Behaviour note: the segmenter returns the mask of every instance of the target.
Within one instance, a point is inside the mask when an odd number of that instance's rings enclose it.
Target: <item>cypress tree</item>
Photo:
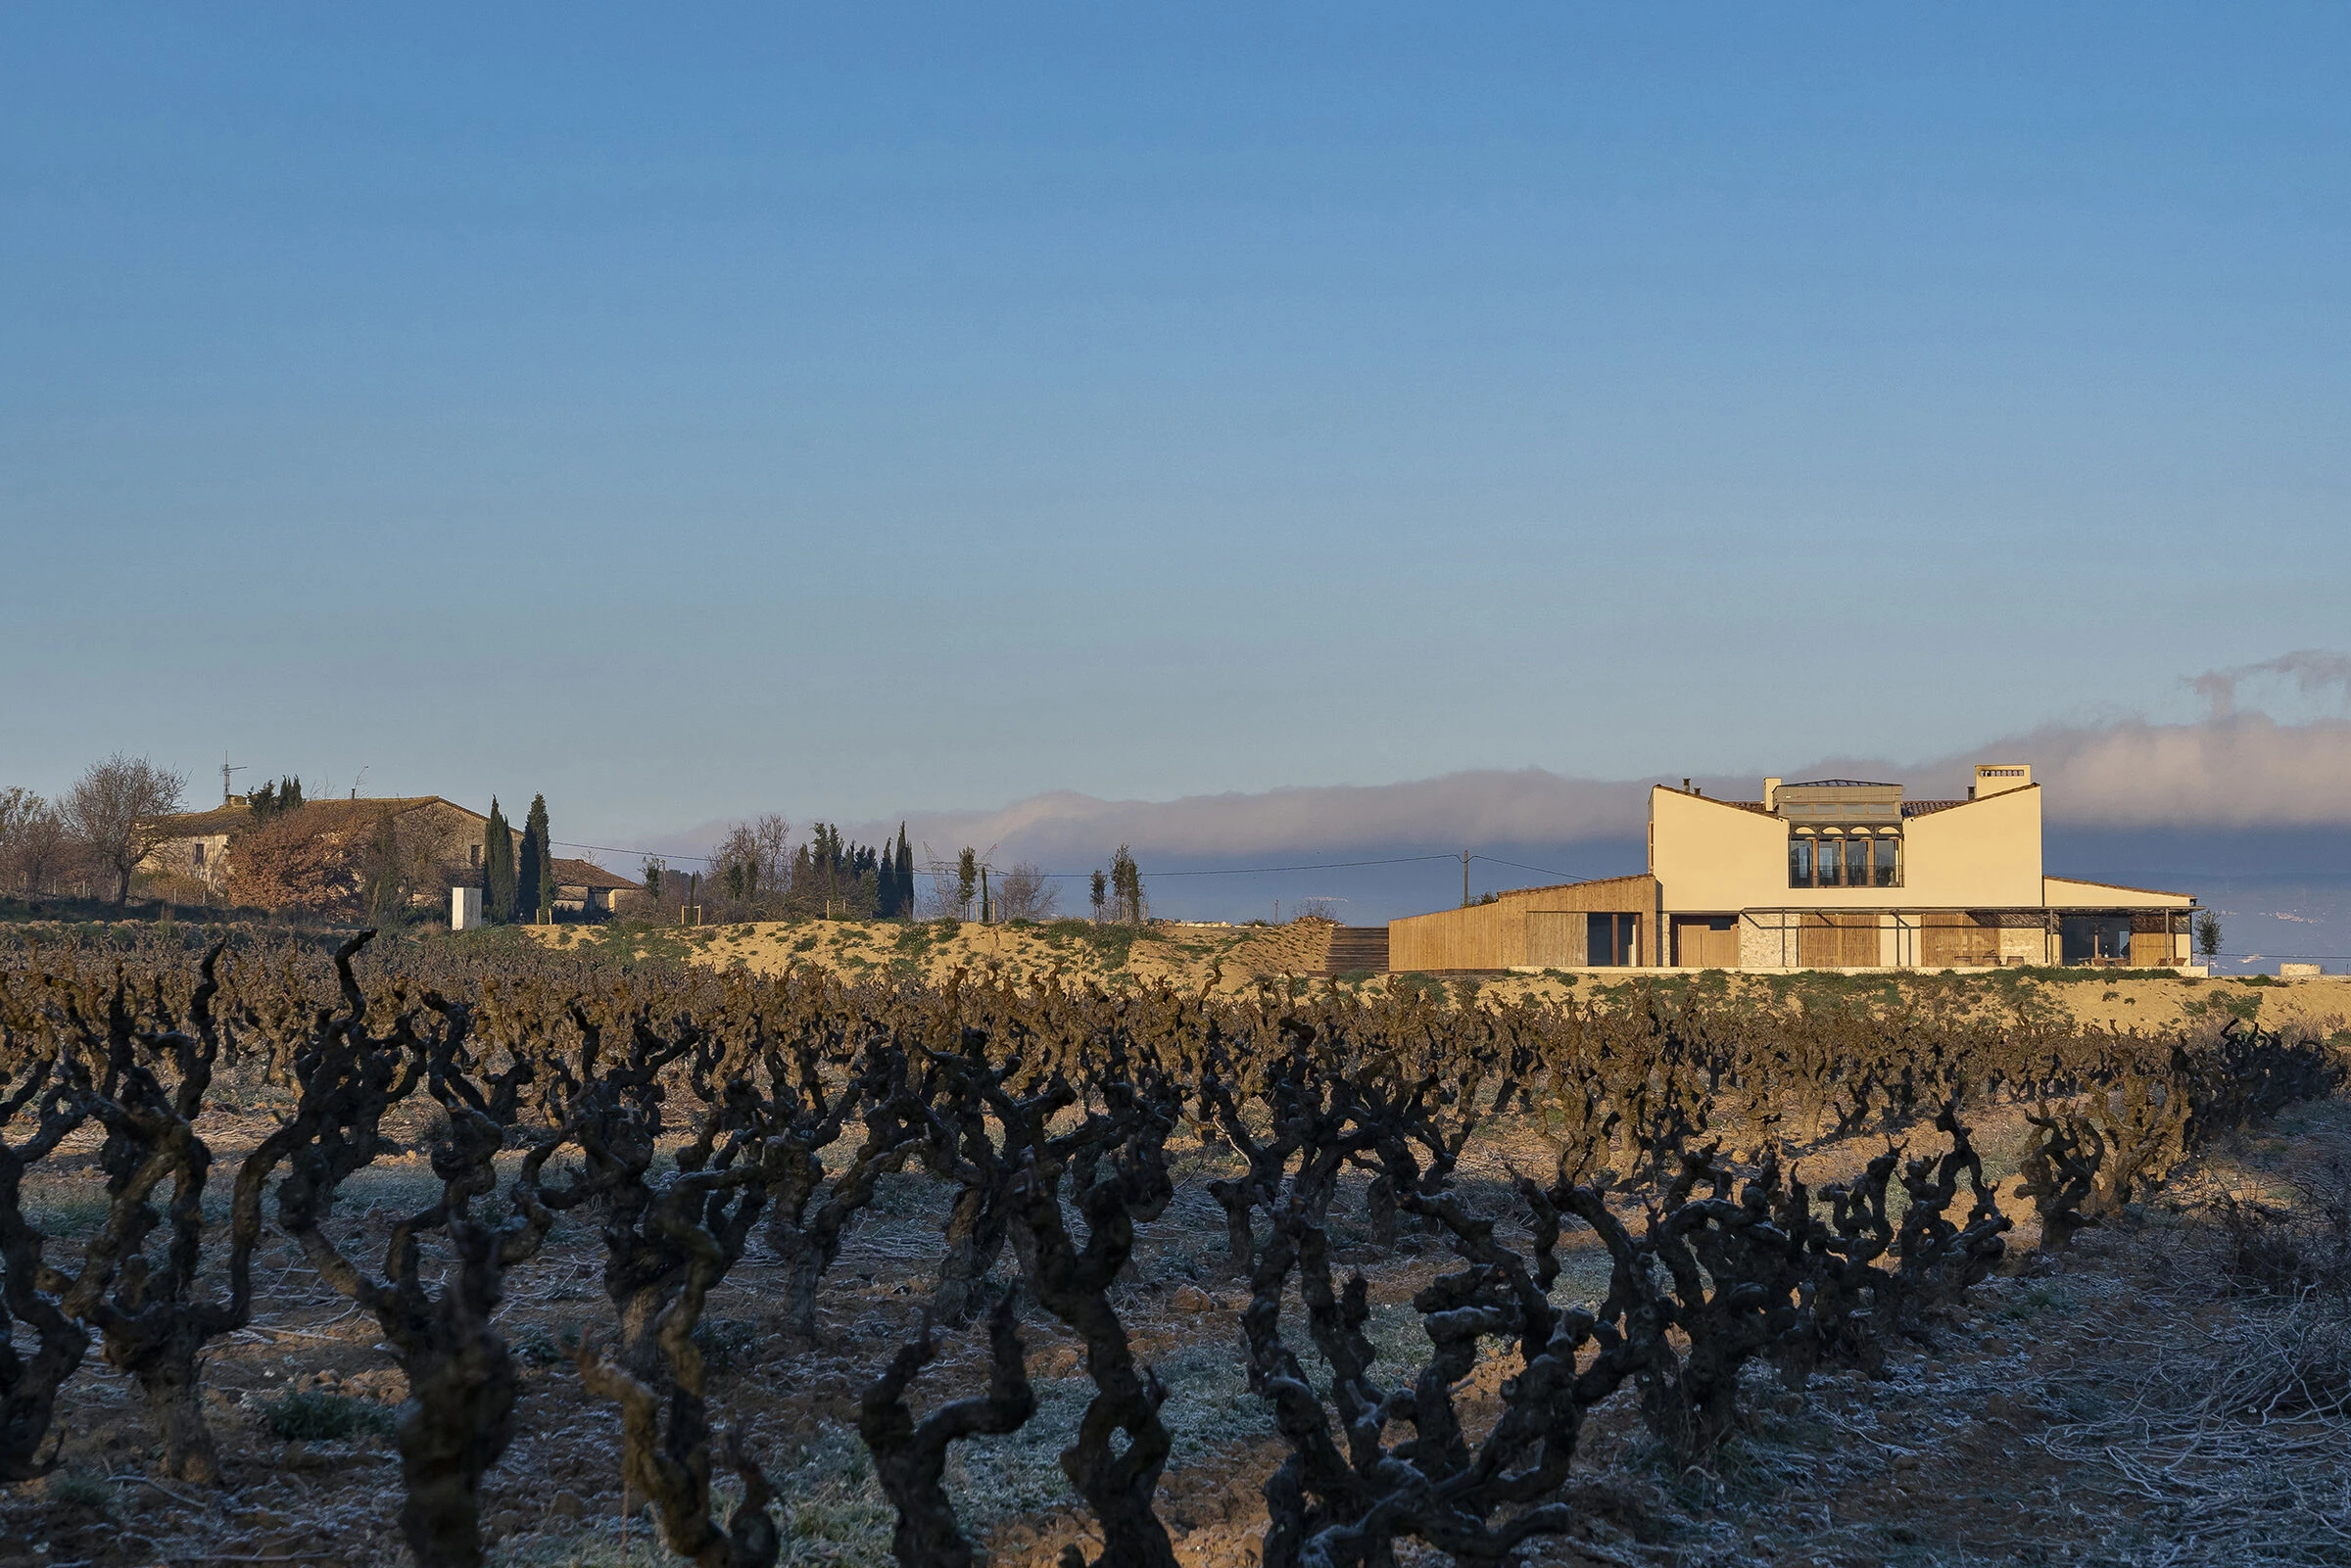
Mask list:
[[[514,914],[516,874],[512,832],[495,795],[485,833],[483,864],[484,914],[487,920],[495,923],[510,920]]]
[[[535,920],[539,901],[538,871],[539,857],[535,827],[526,816],[526,825],[517,850],[515,873],[514,914],[516,919],[528,923]]]
[[[543,793],[535,795],[527,816],[516,877],[516,910],[519,917],[538,924],[552,924],[552,901],[554,893],[549,817]]]
[[[913,862],[904,823],[902,822],[896,849],[896,888],[899,902],[897,912],[902,917],[911,917],[914,907],[913,879]]]

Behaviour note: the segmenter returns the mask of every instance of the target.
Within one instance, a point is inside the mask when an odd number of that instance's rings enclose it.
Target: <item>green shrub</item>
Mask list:
[[[720,1318],[698,1322],[691,1334],[692,1341],[701,1353],[707,1369],[715,1373],[730,1373],[760,1341],[760,1328],[755,1322],[744,1319]]]
[[[324,1393],[289,1393],[263,1405],[261,1413],[264,1426],[282,1441],[338,1441],[361,1434],[390,1436],[396,1425],[392,1410],[372,1402]]]

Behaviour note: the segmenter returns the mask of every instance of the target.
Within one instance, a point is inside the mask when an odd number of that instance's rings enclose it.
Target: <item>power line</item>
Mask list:
[[[1225,876],[1274,874],[1415,863],[1436,860],[1450,861],[1458,858],[1450,853],[1347,862],[1289,866],[1176,870],[1146,873],[1146,880],[1175,877]],[[1044,877],[1064,879],[1091,878],[1091,871],[1082,873],[1042,873]]]
[[[665,862],[682,860],[696,861],[706,864],[711,863],[711,857],[647,850],[632,849],[550,840],[551,845],[590,850],[596,852],[648,857]]]
[[[1510,867],[1542,875],[1559,877],[1571,881],[1590,880],[1574,874],[1544,868],[1534,867],[1482,854],[1472,854],[1472,859]]]

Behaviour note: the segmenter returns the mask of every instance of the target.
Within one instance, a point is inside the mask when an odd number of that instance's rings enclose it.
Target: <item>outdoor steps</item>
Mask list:
[[[1324,969],[1324,974],[1333,974],[1365,971],[1383,973],[1388,971],[1389,948],[1388,930],[1385,927],[1341,927],[1333,930]]]

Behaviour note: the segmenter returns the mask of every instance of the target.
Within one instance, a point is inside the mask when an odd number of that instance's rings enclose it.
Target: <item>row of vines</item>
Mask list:
[[[1572,1522],[1568,1479],[1588,1412],[1620,1397],[1672,1451],[1702,1459],[1736,1427],[1743,1373],[1765,1362],[1787,1381],[1878,1369],[2003,1260],[2014,1226],[1970,1137],[1972,1107],[2019,1105],[2034,1131],[2017,1191],[2050,1251],[2144,1197],[2211,1138],[2338,1085],[2343,1069],[2327,1044],[2231,1023],[2191,1037],[2107,1032],[2050,1022],[1639,999],[1630,1006],[1468,1008],[1287,985],[1242,1000],[958,977],[941,987],[590,967],[548,957],[471,963],[419,948],[373,960],[362,935],[331,955],[266,947],[190,955],[19,951],[0,960],[0,1259],[14,1350],[0,1343],[0,1479],[25,1480],[54,1462],[56,1404],[92,1345],[146,1397],[169,1479],[204,1484],[219,1474],[201,1396],[206,1348],[253,1319],[257,1252],[277,1236],[376,1324],[408,1386],[398,1417],[402,1533],[422,1565],[482,1562],[481,1482],[513,1437],[519,1372],[496,1320],[503,1290],[569,1214],[600,1238],[610,1320],[574,1354],[586,1390],[621,1411],[624,1474],[675,1552],[711,1568],[774,1563],[780,1543],[761,1456],[722,1417],[695,1332],[710,1295],[754,1246],[782,1264],[788,1330],[813,1342],[829,1270],[886,1175],[921,1171],[952,1194],[921,1333],[871,1373],[858,1417],[908,1565],[973,1561],[946,1479],[954,1444],[1019,1429],[1034,1412],[1021,1312],[1044,1311],[1083,1341],[1094,1395],[1061,1465],[1099,1528],[1101,1563],[1173,1568],[1154,1497],[1170,1449],[1160,1382],[1132,1352],[1116,1301],[1139,1235],[1172,1202],[1172,1149],[1215,1158],[1233,1271],[1247,1283],[1237,1339],[1287,1455],[1267,1486],[1266,1564],[1386,1564],[1403,1539],[1480,1564]],[[1365,1275],[1336,1257],[1330,1217],[1343,1193],[1358,1194],[1372,1248],[1435,1242],[1459,1262],[1413,1298],[1428,1345],[1423,1364],[1393,1375],[1376,1364]],[[437,1196],[367,1256],[332,1221],[337,1191],[394,1147],[387,1118],[427,1104]],[[77,1150],[95,1154],[106,1218],[77,1253],[42,1234],[26,1176]],[[915,1393],[943,1327],[985,1326],[992,1367],[984,1391],[917,1414]],[[233,1070],[270,1111],[270,1129],[217,1172],[207,1104]],[[1537,1135],[1545,1164],[1498,1182],[1465,1182],[1463,1156],[1482,1127]],[[1796,1160],[1824,1141],[1884,1132],[1885,1149],[1850,1180],[1808,1191]],[[1582,1229],[1606,1251],[1607,1290],[1589,1307],[1555,1301],[1566,1238]],[[1463,1379],[1493,1355],[1511,1361],[1497,1399],[1463,1408]]]

